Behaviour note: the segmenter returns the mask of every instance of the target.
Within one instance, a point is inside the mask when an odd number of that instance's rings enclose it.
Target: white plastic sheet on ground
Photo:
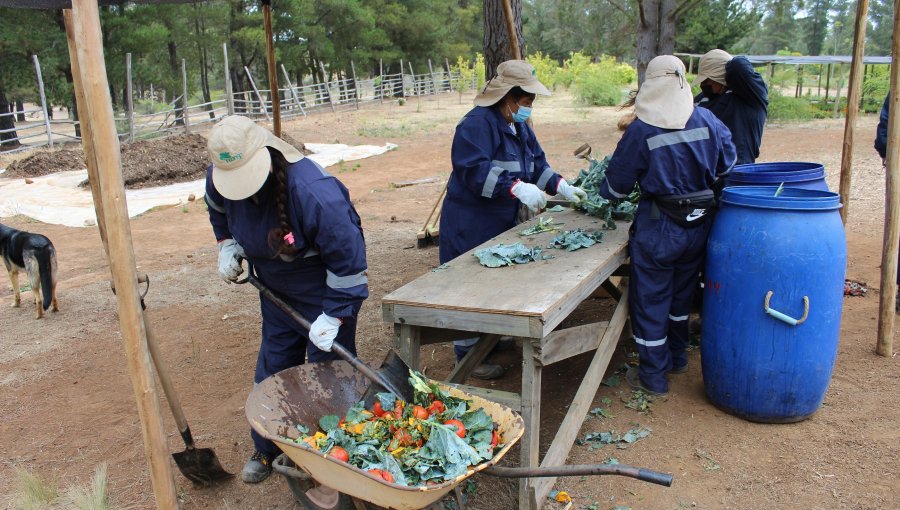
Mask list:
[[[23,215],[45,223],[76,227],[96,225],[96,221],[91,194],[89,188],[82,188],[78,185],[87,179],[87,169],[55,173],[44,176],[31,178],[32,183],[27,185],[24,178],[3,178],[0,171],[0,217]],[[205,192],[205,179],[173,184],[167,186],[126,191],[129,217],[135,217],[155,207],[187,203],[188,195],[193,194],[199,201]],[[350,146],[342,144],[316,144],[306,143],[306,148],[314,153],[308,157],[326,168],[342,161],[352,161],[382,154],[397,147],[395,144]]]

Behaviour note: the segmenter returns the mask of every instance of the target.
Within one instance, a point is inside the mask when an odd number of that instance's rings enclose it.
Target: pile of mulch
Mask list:
[[[844,295],[854,297],[866,297],[868,290],[867,283],[849,279],[845,279],[844,288]]]
[[[206,139],[198,134],[188,134],[122,144],[121,148],[125,188],[134,189],[161,186],[174,183],[191,181],[203,178],[210,163],[206,148]],[[62,171],[85,169],[82,149],[78,147],[55,150],[38,150],[26,158],[13,162],[1,176],[5,178],[26,178],[40,176]],[[306,154],[311,153],[301,144],[285,133],[282,138]],[[85,179],[83,187],[89,185]]]

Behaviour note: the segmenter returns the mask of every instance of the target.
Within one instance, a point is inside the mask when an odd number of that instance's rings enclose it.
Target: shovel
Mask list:
[[[411,386],[408,382],[408,369],[402,359],[391,351],[384,362],[391,361],[391,366],[377,372],[337,342],[332,344],[332,350],[342,359],[348,362],[372,382],[392,393],[400,398],[409,402],[413,401],[413,391]],[[260,291],[259,292],[290,317],[305,330],[309,331],[312,324],[291,306],[276,295],[254,275],[253,265],[248,264],[248,276],[244,279],[238,281],[239,284],[249,283]],[[377,391],[370,387],[366,393],[367,399],[371,399]],[[403,375],[401,380],[399,375],[401,371]]]

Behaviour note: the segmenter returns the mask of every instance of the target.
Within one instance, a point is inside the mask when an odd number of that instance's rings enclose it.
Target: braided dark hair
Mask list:
[[[271,156],[272,166],[272,174],[275,179],[275,202],[280,226],[269,231],[267,240],[269,245],[274,251],[276,257],[280,255],[295,255],[298,251],[293,242],[289,242],[293,235],[288,218],[287,204],[289,199],[287,188],[287,172],[290,164],[279,151],[271,147],[267,147]]]

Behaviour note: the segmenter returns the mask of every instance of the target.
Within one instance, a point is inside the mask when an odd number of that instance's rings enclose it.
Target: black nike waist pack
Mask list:
[[[714,192],[710,190],[704,190],[697,192],[680,195],[655,196],[648,198],[651,202],[651,218],[660,219],[660,213],[664,214],[670,218],[678,225],[685,228],[693,228],[703,225],[716,207],[717,201]]]

